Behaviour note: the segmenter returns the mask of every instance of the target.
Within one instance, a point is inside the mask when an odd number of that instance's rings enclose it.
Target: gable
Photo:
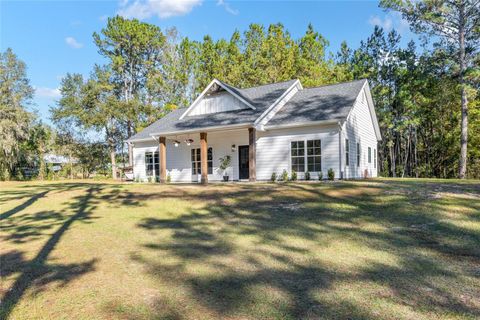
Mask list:
[[[369,87],[367,82],[358,95],[354,105],[348,115],[347,120],[345,124],[348,130],[352,130],[355,132],[355,136],[371,137],[377,141],[381,141],[381,136],[379,127],[374,108],[373,101],[371,98]]]
[[[247,105],[231,94],[226,91],[221,91],[211,94],[205,95],[195,106],[188,114],[188,116],[207,114],[229,111],[239,110],[246,109],[250,109]]]
[[[229,106],[227,105],[223,107],[219,103],[223,97],[216,99],[212,99],[211,101],[203,102],[204,106],[199,109],[198,111],[194,111],[205,98],[220,96],[220,94],[227,93],[238,100],[242,102],[245,106],[254,110],[257,109],[249,102],[232,87],[227,85],[216,79],[214,79],[204,90],[191,105],[187,109],[180,118],[180,120],[189,115],[192,115],[192,112],[199,112],[195,114],[197,115],[208,114],[222,112],[230,110],[226,110],[210,112],[211,110],[215,110],[217,108],[234,108],[232,110],[238,110],[239,105],[235,102],[233,106]],[[239,109],[246,109],[243,107]]]

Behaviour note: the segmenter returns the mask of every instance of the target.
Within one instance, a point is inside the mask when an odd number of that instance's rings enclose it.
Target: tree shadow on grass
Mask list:
[[[78,197],[69,207],[75,213],[65,220],[61,225],[52,235],[33,259],[29,261],[25,261],[20,252],[11,252],[2,256],[2,266],[6,261],[8,266],[6,273],[22,272],[4,295],[1,302],[0,319],[6,319],[28,289],[34,289],[35,292],[42,290],[42,287],[51,282],[59,282],[64,285],[75,278],[81,275],[94,270],[94,266],[97,260],[95,259],[79,264],[56,264],[48,263],[49,256],[53,251],[62,237],[74,222],[80,221],[85,222],[90,219],[89,215],[94,209],[96,204],[92,199],[94,193],[99,192],[101,186],[92,186],[87,189],[85,194]]]
[[[428,198],[416,193],[416,203],[410,201],[412,195],[404,192],[410,186],[395,182],[395,189],[401,188],[398,194],[383,194],[385,187],[381,184],[358,187],[348,183],[343,184],[321,185],[294,184],[277,187],[239,186],[232,192],[205,188],[202,193],[182,195],[182,199],[201,200],[208,201],[204,207],[171,219],[147,218],[138,223],[138,228],[168,231],[171,236],[155,242],[144,244],[144,248],[172,257],[180,262],[174,265],[144,258],[139,253],[131,258],[145,264],[150,273],[161,280],[190,288],[190,299],[197,301],[219,317],[261,317],[253,311],[262,301],[257,288],[273,288],[287,297],[278,306],[272,305],[266,308],[281,309],[282,318],[339,318],[378,319],[377,311],[368,309],[367,304],[357,304],[345,298],[329,299],[320,293],[333,291],[341,283],[351,283],[358,286],[364,283],[389,289],[389,295],[378,299],[401,306],[409,305],[413,308],[434,313],[480,316],[480,306],[473,301],[480,290],[466,284],[464,278],[471,275],[462,270],[450,268],[449,263],[480,264],[480,235],[477,231],[460,227],[444,220],[439,208]],[[314,258],[313,248],[328,247],[331,243],[341,239],[360,244],[375,252],[384,252],[395,257],[396,265],[385,264],[363,257],[365,262],[351,271],[339,270],[325,263],[330,257]],[[189,270],[199,263],[219,271],[212,274],[196,274]],[[468,287],[461,293],[445,289],[445,283],[455,284],[460,281]],[[238,249],[236,241],[242,237],[254,237],[253,246]],[[300,247],[285,242],[285,237],[293,238],[301,243],[316,242],[313,247]],[[375,224],[376,229],[365,228],[366,224]],[[477,209],[478,204],[465,204]]]

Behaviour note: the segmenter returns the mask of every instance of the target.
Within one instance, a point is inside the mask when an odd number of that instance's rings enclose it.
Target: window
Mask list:
[[[360,165],[360,143],[357,143],[357,149],[356,147],[357,157],[357,167],[361,166]]]
[[[145,155],[145,164],[146,176],[149,177],[156,175],[154,176],[159,176],[159,155],[158,151],[156,152],[146,152]]]
[[[368,163],[371,163],[371,147],[368,147]]]
[[[308,171],[311,172],[320,172],[321,170],[321,140],[308,140],[307,143],[307,157]]]
[[[193,175],[197,174],[201,174],[201,153],[200,148],[195,148],[191,150],[192,174]],[[212,174],[213,172],[213,150],[210,146],[207,151],[207,160],[208,174]]]
[[[305,145],[304,141],[292,141],[291,144],[291,167],[292,171],[299,172],[304,172],[305,170]]]
[[[349,140],[347,139],[345,139],[345,165],[348,166],[349,166]]]
[[[374,149],[374,168],[378,167],[377,166],[377,156],[376,149]]]

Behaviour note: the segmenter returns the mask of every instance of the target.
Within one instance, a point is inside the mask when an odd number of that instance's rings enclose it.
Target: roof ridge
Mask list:
[[[360,79],[359,79],[343,82],[341,82],[328,84],[312,87],[305,87],[304,90],[312,89],[321,88],[338,85],[346,84],[351,83],[364,81],[368,81],[368,79],[364,78]]]
[[[271,83],[264,84],[256,86],[254,86],[243,88],[238,88],[236,89],[243,90],[249,89],[262,87],[272,85],[284,83],[299,80],[295,78],[293,79],[282,81]]]

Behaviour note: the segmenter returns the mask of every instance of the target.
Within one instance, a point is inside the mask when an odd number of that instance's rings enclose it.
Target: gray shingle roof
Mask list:
[[[223,126],[243,124],[251,124],[290,87],[291,87],[296,80],[288,81],[243,89],[239,89],[221,82],[224,85],[254,106],[256,110],[250,108],[239,110],[215,113],[203,115],[187,116],[180,120],[180,116],[188,109],[183,108],[172,111],[164,117],[158,120],[129,139],[134,140],[150,138],[150,134],[165,132],[172,132],[205,128],[217,126]]]
[[[280,109],[277,113],[266,125],[277,125],[320,121],[329,120],[341,120],[346,118],[366,80],[363,79],[355,81],[306,89],[300,91]]]
[[[236,88],[222,82],[222,84],[255,107],[256,111],[250,108],[238,110],[201,115],[187,116],[180,120],[180,116],[188,109],[184,108],[175,110],[155,122],[134,136],[129,140],[136,140],[150,138],[150,134],[166,133],[220,126],[230,126],[244,124],[253,124],[263,112],[275,102],[297,80],[283,82],[242,89]],[[366,80],[359,80],[350,82],[300,90],[266,125],[278,125],[314,121],[345,119],[348,113]]]

